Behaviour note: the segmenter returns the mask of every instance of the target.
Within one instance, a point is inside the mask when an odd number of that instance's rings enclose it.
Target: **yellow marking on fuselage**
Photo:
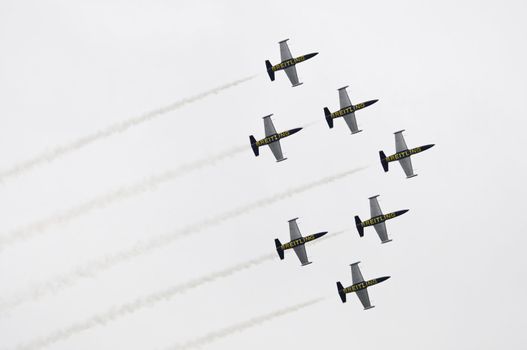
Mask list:
[[[422,148],[421,147],[417,147],[412,149],[399,152],[388,157],[385,160],[389,162],[394,161],[409,157],[412,155],[422,152]]]
[[[269,144],[273,142],[275,142],[290,135],[290,131],[285,131],[280,133],[269,136],[263,139],[256,142],[256,146],[260,146]]]
[[[371,279],[373,280],[365,281],[361,282],[348,287],[344,289],[344,292],[347,293],[356,292],[367,288],[378,283],[377,279]]]
[[[363,222],[361,225],[364,227],[375,225],[383,222],[389,219],[396,217],[396,214],[394,213],[389,213],[383,215],[377,216]]]
[[[360,103],[356,105],[352,105],[339,110],[331,114],[331,117],[334,119],[359,110],[364,108],[366,106],[365,103]]]
[[[305,243],[313,240],[316,238],[315,235],[310,235],[308,236],[299,238],[289,242],[282,245],[282,249],[285,249],[283,250],[294,248]]]
[[[298,63],[302,62],[305,60],[305,56],[300,56],[296,58],[289,59],[278,64],[273,66],[271,69],[273,70],[271,71],[276,71],[287,68],[293,66]]]
[[[354,106],[349,106],[333,113],[332,114],[331,116],[333,119],[344,116],[345,115],[351,113],[355,111]]]

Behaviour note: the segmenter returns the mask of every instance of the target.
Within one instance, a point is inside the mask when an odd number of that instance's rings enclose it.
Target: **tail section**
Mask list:
[[[346,301],[346,294],[342,285],[340,282],[336,282],[338,293],[343,303],[347,302]]]
[[[274,81],[275,79],[275,73],[272,69],[273,66],[272,65],[269,60],[267,60],[265,61],[266,65],[266,68],[271,81]]]
[[[333,118],[331,117],[331,113],[327,107],[325,107],[324,110],[326,120],[328,124],[329,128],[333,128]]]
[[[386,156],[383,151],[379,151],[380,160],[382,165],[385,172],[388,172],[389,168],[388,163],[386,159]]]
[[[250,143],[253,151],[256,157],[259,155],[259,149],[257,145],[256,144],[256,140],[253,135],[250,135]]]
[[[355,220],[357,229],[360,237],[363,237],[364,235],[364,227],[362,226],[362,222],[359,216],[355,216]]]
[[[277,252],[281,260],[285,259],[284,258],[284,250],[283,250],[281,242],[277,239],[275,239],[275,243]]]

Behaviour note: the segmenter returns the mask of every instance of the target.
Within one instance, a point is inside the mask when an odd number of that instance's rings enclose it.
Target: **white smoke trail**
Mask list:
[[[15,293],[13,297],[0,302],[0,311],[8,310],[30,300],[36,300],[47,295],[56,293],[80,282],[83,278],[92,277],[97,274],[105,271],[119,264],[124,263],[132,259],[163,247],[185,236],[199,233],[210,227],[213,227],[224,222],[263,207],[268,206],[294,195],[300,194],[316,187],[336,181],[359,171],[365,168],[358,168],[330,176],[325,177],[316,181],[292,188],[269,197],[261,199],[219,215],[174,231],[154,237],[146,241],[140,241],[130,248],[105,256],[81,266],[75,268],[64,274],[55,277],[49,280],[32,285],[25,290]]]
[[[4,181],[9,178],[14,177],[29,171],[35,167],[42,164],[51,162],[67,154],[80,149],[99,140],[124,132],[133,127],[157,118],[167,113],[183,107],[188,104],[195,102],[238,85],[254,78],[256,75],[240,79],[176,102],[136,117],[125,120],[119,123],[114,124],[106,128],[85,136],[66,144],[58,146],[23,162],[16,164],[10,168],[0,172],[0,182]]]
[[[90,265],[78,268],[68,273],[45,282],[31,286],[24,291],[14,293],[13,297],[5,301],[0,301],[0,311],[4,312],[30,300],[36,300],[50,294],[56,293],[63,289],[74,285],[82,278],[91,277],[98,272],[101,272],[111,267],[110,262],[114,264],[126,261],[122,261],[106,259],[101,262],[95,262]],[[308,244],[315,245],[328,239],[337,237],[348,231],[347,229],[329,233],[314,241]],[[269,254],[256,259],[256,262],[263,258],[262,262],[275,256],[274,254]],[[246,265],[254,265],[250,260]],[[232,270],[233,268],[227,269]]]
[[[204,167],[213,165],[220,161],[236,155],[246,150],[248,146],[238,146],[217,154],[192,162],[182,165],[174,169],[144,179],[132,185],[122,187],[74,206],[62,212],[37,221],[16,229],[0,237],[0,252],[7,246],[26,239],[45,233],[47,229],[56,225],[63,224],[88,213],[94,210],[103,208],[118,201],[152,190],[162,184],[173,180],[190,172],[200,169]]]
[[[136,312],[139,310],[152,306],[160,302],[168,300],[176,295],[198,287],[204,284],[212,282],[218,279],[227,277],[236,273],[264,263],[275,258],[275,254],[267,254],[213,273],[186,283],[174,286],[168,288],[152,294],[138,298],[135,300],[112,308],[102,313],[93,316],[85,320],[56,331],[48,335],[18,346],[17,350],[30,350],[39,349],[66,339],[79,333],[99,326],[103,326],[110,322]]]
[[[272,321],[274,319],[285,315],[299,311],[307,307],[321,302],[325,298],[319,298],[281,309],[277,310],[273,312],[256,317],[250,319],[233,325],[207,334],[203,336],[194,339],[183,344],[178,344],[167,349],[168,350],[185,350],[198,348],[234,334],[260,325],[266,322]]]

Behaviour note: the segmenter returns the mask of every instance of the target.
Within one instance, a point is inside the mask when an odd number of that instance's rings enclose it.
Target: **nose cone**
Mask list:
[[[429,144],[424,146],[422,147],[421,147],[423,151],[431,148],[436,145],[434,144]]]
[[[305,55],[305,58],[306,60],[311,58],[319,54],[317,53],[319,52],[314,52],[316,53],[312,53]]]
[[[375,100],[371,100],[364,103],[365,105],[365,107],[372,105],[380,100],[376,99]]]
[[[323,232],[317,233],[313,236],[315,236],[315,238],[319,238],[327,234],[329,232],[325,231],[327,232]]]
[[[304,128],[300,127],[298,128],[297,128],[289,130],[290,135],[294,134],[303,129]]]
[[[376,279],[378,280],[378,284],[379,283],[383,282],[387,280],[392,276],[386,276]]]
[[[397,212],[398,215],[402,215],[408,212],[410,210],[408,209],[403,209],[405,210],[401,210]]]

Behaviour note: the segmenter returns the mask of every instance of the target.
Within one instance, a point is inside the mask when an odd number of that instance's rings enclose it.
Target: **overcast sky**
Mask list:
[[[0,301],[6,305],[25,293],[37,295],[0,311],[0,349],[14,349],[140,298],[275,251],[273,238],[289,241],[287,220],[297,217],[302,234],[348,229],[347,233],[305,248],[313,264],[303,267],[289,250],[284,261],[275,259],[182,293],[51,344],[48,349],[163,349],[243,321],[321,296],[326,300],[205,346],[212,349],[326,348],[330,346],[407,349],[488,349],[525,347],[526,273],[525,243],[526,147],[527,42],[526,5],[524,1],[261,1],[5,1],[0,1],[0,170],[5,171],[48,150],[65,145],[110,126],[233,81],[254,75],[249,81],[186,105],[5,179],[0,184],[0,238],[40,220],[52,220],[32,237],[6,246],[0,252]],[[224,221],[92,275],[38,296],[33,287],[137,244],[304,184],[363,166],[359,172]],[[242,152],[123,199],[85,211],[61,224],[59,216],[80,204],[193,161],[245,144]],[[267,148],[255,159],[247,135],[264,136],[262,117],[271,113],[278,132],[316,122],[281,143],[287,160],[277,164]],[[378,194],[384,212],[408,208],[410,213],[386,223],[392,243],[382,245],[371,227],[361,239],[354,227],[354,214],[369,219],[368,197]],[[434,142],[437,146],[411,159],[417,176],[407,181],[399,164],[390,164],[390,173],[383,173],[377,152],[395,153],[393,132],[404,128],[409,148]],[[324,120],[323,107],[338,110],[338,89],[346,84],[353,103],[379,98],[379,102],[356,114],[362,133],[352,136],[341,118],[330,131]],[[374,309],[365,312],[354,294],[342,305],[334,282],[351,285],[350,263],[359,261],[365,279],[388,275],[393,278],[368,290]],[[270,83],[263,61],[280,62],[278,41],[288,38],[293,56],[319,51],[319,55],[296,67],[302,86],[293,88],[282,71]]]

